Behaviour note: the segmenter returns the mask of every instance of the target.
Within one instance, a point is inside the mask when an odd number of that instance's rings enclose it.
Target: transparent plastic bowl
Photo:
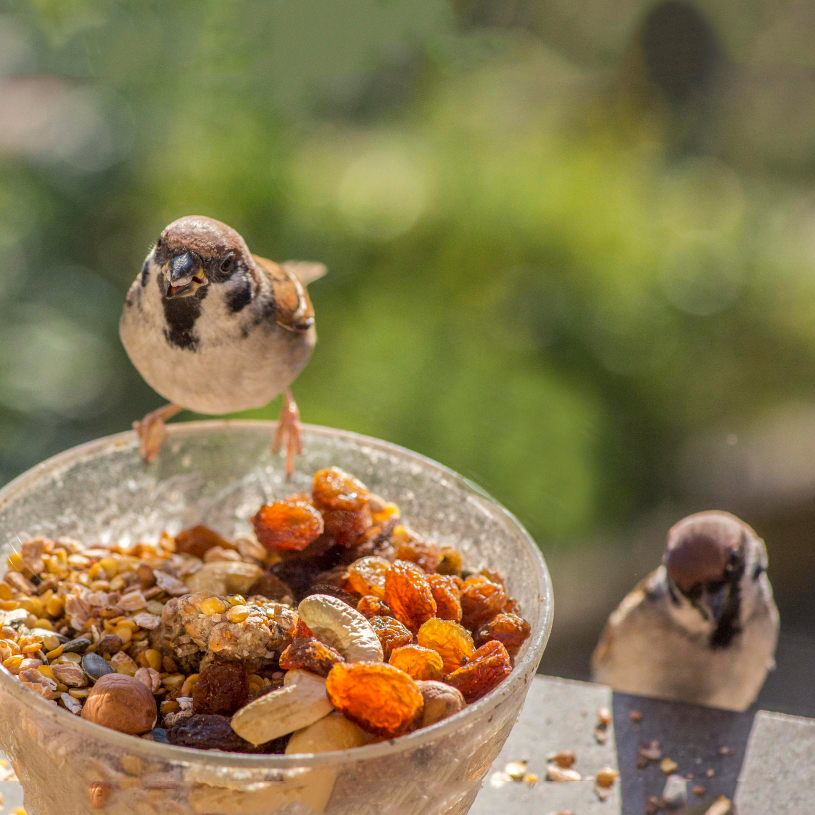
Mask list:
[[[503,570],[512,594],[520,600],[532,631],[509,678],[489,695],[453,717],[402,738],[341,752],[279,756],[243,755],[175,747],[124,735],[85,721],[36,696],[0,667],[0,744],[22,783],[28,815],[307,815],[315,811],[337,815],[458,815],[468,812],[483,779],[516,721],[550,633],[553,610],[550,578],[536,545],[513,516],[454,472],[403,448],[348,432],[310,426],[304,428],[305,455],[299,458],[293,483],[284,483],[279,459],[269,453],[274,423],[208,421],[172,425],[169,443],[152,466],[142,465],[134,433],[118,434],[74,448],[33,468],[0,491],[0,554],[4,558],[28,537],[70,535],[89,545],[102,541],[153,541],[161,532],[203,522],[230,536],[248,532],[248,518],[263,501],[306,488],[315,469],[335,464],[349,470],[384,496],[398,503],[411,526],[432,540],[448,540],[461,549],[469,569],[489,565]]]

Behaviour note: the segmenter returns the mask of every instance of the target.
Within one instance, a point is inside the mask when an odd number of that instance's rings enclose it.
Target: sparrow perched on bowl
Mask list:
[[[675,525],[668,534],[663,564],[633,589],[611,615],[592,658],[593,678],[619,691],[695,703],[733,710],[745,710],[755,699],[773,665],[779,627],[779,617],[767,576],[767,555],[764,543],[748,525],[729,513],[711,511],[691,515]]]
[[[133,423],[140,439],[141,454],[146,462],[154,461],[166,436],[165,422],[184,408],[206,414],[222,414],[263,406],[283,392],[284,404],[272,448],[276,453],[285,442],[287,476],[292,472],[295,452],[301,452],[299,414],[289,387],[310,358],[316,339],[314,311],[305,286],[325,273],[323,264],[291,262],[279,264],[252,254],[241,236],[231,227],[205,216],[187,216],[173,222],[162,231],[128,292],[120,323],[120,337],[131,361],[148,384],[170,403]]]

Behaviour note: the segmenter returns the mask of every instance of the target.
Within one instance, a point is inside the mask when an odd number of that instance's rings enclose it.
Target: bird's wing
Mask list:
[[[325,264],[317,262],[301,261],[288,260],[280,264],[283,268],[296,276],[303,285],[308,285],[324,276],[327,272],[327,268]]]
[[[304,333],[314,325],[314,310],[304,284],[285,264],[281,265],[262,257],[253,256],[258,268],[267,278],[271,284],[275,307],[274,318],[278,325],[287,330],[298,333]]]

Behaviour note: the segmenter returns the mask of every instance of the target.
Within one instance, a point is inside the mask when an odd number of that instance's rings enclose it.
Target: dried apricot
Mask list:
[[[336,545],[345,546],[355,543],[371,525],[372,521],[370,510],[367,505],[358,510],[338,509],[322,509],[325,533]]]
[[[435,600],[426,576],[415,564],[403,561],[396,561],[386,573],[384,599],[393,612],[395,617],[412,631],[417,631],[423,623],[434,616],[437,609]]]
[[[443,672],[443,665],[441,657],[436,651],[419,645],[409,644],[404,646],[394,649],[389,658],[389,664],[402,670],[416,680],[438,680],[442,678]]]
[[[279,665],[283,670],[302,669],[307,670],[324,677],[328,675],[333,665],[344,661],[342,655],[333,648],[312,637],[303,638],[298,637],[281,653],[279,660]]]
[[[227,549],[235,549],[234,545],[212,529],[204,525],[196,525],[196,526],[183,530],[176,535],[175,540],[176,552],[191,555],[202,559],[209,550],[217,546]]]
[[[348,582],[351,589],[361,595],[373,595],[379,598],[384,598],[385,590],[385,573],[391,568],[392,563],[384,558],[376,556],[366,556],[358,559],[348,567]]]
[[[506,599],[506,594],[502,586],[481,575],[474,575],[469,577],[464,581],[461,598],[462,612],[462,622],[467,628],[473,631],[503,610]]]
[[[407,733],[421,712],[423,705],[422,695],[413,679],[402,671],[388,664],[359,662],[351,665],[341,663],[334,666],[327,678],[326,689],[332,705],[365,730],[380,736],[391,738]]]
[[[313,496],[315,504],[322,508],[329,509],[360,510],[367,504],[370,493],[366,487],[360,481],[350,474],[334,466],[316,471],[313,482]]]
[[[370,595],[361,597],[357,605],[357,610],[361,613],[368,619],[376,616],[393,617],[392,613],[389,607],[380,598]]]
[[[529,623],[516,614],[501,612],[479,628],[476,638],[476,641],[480,646],[492,640],[500,641],[512,657],[516,654],[531,632]]]
[[[476,650],[473,654],[470,662],[449,674],[444,680],[461,692],[468,703],[472,703],[493,689],[509,675],[512,669],[510,657],[504,645],[497,641],[490,641]]]
[[[461,622],[462,616],[460,580],[456,577],[433,574],[427,577],[437,607],[436,616],[443,619]]]
[[[455,548],[447,546],[440,549],[440,561],[435,569],[438,574],[446,575],[461,576],[462,570],[462,556]]]
[[[411,632],[400,622],[392,617],[375,616],[369,619],[369,623],[377,635],[381,643],[385,660],[388,660],[391,653],[395,648],[406,645],[412,642],[413,636]]]
[[[193,690],[193,713],[198,714],[209,714],[230,715],[248,702],[248,682],[245,668],[241,663],[233,661],[214,662],[202,669]]]
[[[399,525],[394,530],[392,539],[395,546],[397,559],[416,563],[425,573],[434,573],[441,558],[438,548],[435,544],[421,541],[403,525]]]
[[[304,502],[277,501],[271,504],[262,506],[251,520],[258,540],[269,549],[301,551],[321,535],[324,528],[323,518],[313,506]]]
[[[474,648],[473,640],[469,632],[461,625],[453,621],[432,618],[423,624],[418,632],[417,639],[419,645],[436,651],[442,658],[444,674],[449,673],[459,668],[472,656]]]

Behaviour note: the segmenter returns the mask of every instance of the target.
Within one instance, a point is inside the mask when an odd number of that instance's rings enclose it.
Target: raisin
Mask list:
[[[424,622],[436,614],[436,603],[426,576],[415,564],[403,561],[396,561],[386,573],[384,600],[393,612],[395,617],[412,631],[416,632]]]
[[[520,604],[516,599],[508,596],[504,604],[503,611],[509,613],[515,614],[518,616],[522,616],[522,608]]]
[[[238,662],[226,661],[222,662],[214,662],[202,669],[193,690],[193,713],[198,714],[210,714],[231,715],[248,702],[248,684],[245,668]]]
[[[460,581],[457,577],[434,574],[427,577],[437,607],[436,616],[442,619],[460,622],[462,618],[461,596]]]
[[[166,732],[169,743],[173,745],[203,749],[212,749],[230,752],[255,752],[253,746],[241,738],[232,730],[227,717],[219,715],[197,714],[181,719]]]
[[[331,584],[323,583],[314,583],[308,590],[303,597],[307,597],[316,594],[325,594],[341,600],[352,608],[356,608],[357,601],[355,597],[341,588]]]
[[[487,568],[483,568],[477,573],[480,575],[485,577],[505,589],[506,585],[503,574],[499,570]]]
[[[333,666],[339,662],[344,662],[344,658],[333,648],[312,637],[303,638],[297,637],[282,653],[279,660],[280,667],[285,670],[298,669],[304,669],[323,676],[327,676]]]
[[[441,657],[436,651],[419,645],[409,644],[392,650],[388,663],[402,670],[416,680],[438,680],[442,678],[443,672],[443,665]]]
[[[400,517],[400,509],[395,503],[387,502],[379,496],[372,494],[369,499],[369,504],[372,511],[374,522],[378,524],[391,519],[395,521]]]
[[[369,595],[361,598],[357,605],[357,610],[369,620],[375,616],[392,617],[392,613],[389,607],[380,598]]]
[[[324,569],[320,562],[296,557],[292,557],[273,564],[269,567],[269,572],[280,579],[291,588],[297,601],[301,600],[309,588]]]
[[[384,558],[376,556],[369,556],[358,559],[348,567],[348,581],[352,590],[361,595],[373,595],[379,598],[384,598],[385,590],[385,573],[391,568],[392,563]]]
[[[271,550],[280,550],[301,551],[320,536],[324,530],[323,518],[313,506],[304,502],[292,502],[281,501],[262,506],[251,520],[257,537],[261,544]]]
[[[323,519],[326,536],[339,546],[347,546],[355,543],[372,524],[371,513],[367,506],[363,506],[361,510],[331,509],[323,510]]]
[[[227,549],[235,549],[234,545],[215,531],[204,525],[196,525],[196,526],[183,530],[176,535],[175,540],[176,549],[178,553],[191,555],[202,559],[207,551],[217,546]]]
[[[313,637],[313,633],[303,620],[298,618],[295,627],[292,633],[292,639]]]
[[[394,546],[390,538],[396,523],[395,518],[384,522],[370,526],[355,540],[352,547],[345,548],[341,557],[341,561],[349,564],[355,560],[367,556],[377,555],[391,561],[396,559]]]
[[[246,597],[258,596],[289,605],[293,604],[294,593],[290,587],[278,577],[271,573],[266,573],[255,580],[246,593]]]
[[[414,680],[401,670],[387,664],[362,662],[350,665],[341,663],[334,666],[327,679],[326,690],[333,705],[366,731],[388,738],[399,736],[409,731],[423,708],[422,696]]]
[[[436,651],[442,658],[444,674],[450,673],[466,663],[473,653],[474,646],[472,638],[469,632],[457,622],[433,618],[424,623],[420,629],[417,636],[418,644]]]
[[[502,586],[481,575],[474,575],[469,577],[464,581],[461,600],[463,624],[473,632],[503,609],[506,599],[506,594]]]
[[[451,547],[443,547],[440,551],[440,561],[436,568],[436,573],[444,575],[461,576],[462,568],[462,558],[460,553],[455,549]]]
[[[419,540],[403,526],[399,525],[394,531],[393,539],[396,550],[396,559],[407,561],[415,563],[426,573],[434,573],[440,560],[440,554],[437,546]]]
[[[472,703],[493,689],[509,675],[512,669],[509,655],[503,644],[497,641],[491,641],[482,646],[475,651],[470,662],[448,675],[445,681],[460,691],[468,703]]]
[[[355,477],[336,467],[319,470],[315,475],[313,482],[313,496],[315,504],[322,509],[335,509],[357,511],[366,506],[370,494],[367,488]]]
[[[385,660],[387,660],[394,649],[401,646],[411,643],[413,638],[412,633],[400,622],[392,617],[377,616],[370,618],[369,622],[379,638],[382,646]]]
[[[523,643],[528,637],[530,633],[530,624],[514,613],[501,612],[480,627],[476,636],[476,641],[480,646],[492,640],[501,642],[511,656],[515,656]]]

